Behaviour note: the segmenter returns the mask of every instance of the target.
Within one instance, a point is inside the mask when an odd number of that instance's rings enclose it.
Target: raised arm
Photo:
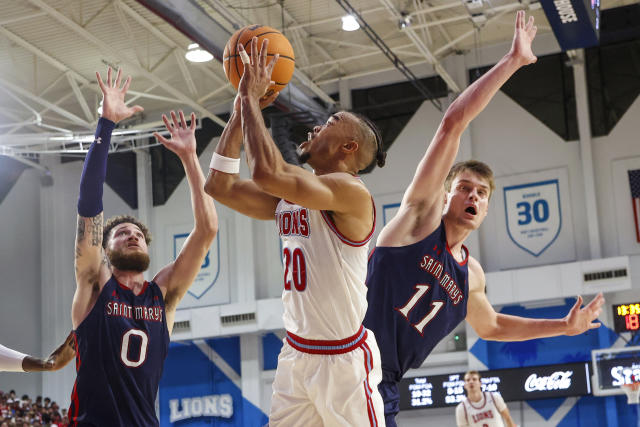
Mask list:
[[[364,186],[349,174],[344,172],[316,175],[300,167],[286,163],[266,127],[260,110],[259,99],[273,82],[269,78],[278,58],[277,54],[267,66],[266,57],[268,38],[264,41],[258,54],[257,37],[251,41],[251,62],[244,65],[244,73],[239,86],[239,94],[241,98],[242,126],[245,147],[253,180],[263,191],[277,197],[291,201],[311,209],[329,210],[338,214],[348,214],[369,216],[370,195]],[[243,46],[239,45],[240,53],[246,55]]]
[[[263,191],[251,180],[240,179],[238,173],[223,172],[211,167],[205,185],[205,191],[217,201],[245,215],[262,220],[274,220],[275,212],[279,199]],[[228,122],[221,136],[215,151],[219,155],[231,159],[239,159],[243,141],[241,123],[240,99],[238,95],[234,102],[234,107]],[[261,100],[260,105],[261,109],[272,103],[278,95],[277,92]]]
[[[466,320],[480,337],[486,340],[501,341],[519,341],[563,335],[574,336],[602,326],[596,320],[601,313],[604,300],[602,293],[598,294],[589,304],[581,308],[583,302],[582,297],[578,297],[575,304],[566,316],[560,319],[534,319],[504,314],[495,312],[485,294],[485,278],[482,269],[477,261],[470,257],[469,264],[470,273],[469,278],[470,288]]]
[[[72,321],[74,329],[82,322],[95,302],[99,291],[108,279],[110,273],[102,246],[103,230],[103,208],[102,203],[103,185],[106,177],[107,159],[111,135],[116,123],[131,116],[136,113],[143,110],[141,106],[128,107],[123,101],[131,81],[129,76],[121,87],[121,70],[118,71],[116,78],[112,82],[112,71],[110,66],[107,73],[107,83],[103,82],[100,75],[96,73],[98,82],[103,94],[103,112],[96,129],[95,138],[88,151],[84,164],[81,178],[78,205],[77,230],[75,246],[75,262],[76,288],[72,308]]]
[[[537,60],[531,49],[531,45],[537,30],[532,16],[525,26],[525,11],[518,11],[516,17],[514,37],[510,51],[492,68],[462,92],[458,98],[449,106],[424,156],[418,166],[413,179],[404,195],[396,221],[389,224],[395,230],[389,230],[389,234],[402,234],[407,231],[402,227],[434,229],[441,219],[444,188],[443,185],[458,153],[460,137],[469,124],[487,105],[502,85],[520,68]]]
[[[172,110],[171,115],[171,122],[164,114],[162,118],[172,138],[167,139],[158,133],[154,134],[158,141],[178,156],[182,163],[190,189],[192,209],[194,220],[194,227],[187,238],[185,244],[175,260],[166,266],[155,276],[154,280],[162,290],[165,296],[165,310],[168,328],[172,332],[175,309],[193,282],[200,269],[218,230],[218,217],[212,199],[204,193],[204,176],[196,152],[195,124],[197,119],[192,112],[190,126],[187,125],[183,112],[179,111],[179,120]]]

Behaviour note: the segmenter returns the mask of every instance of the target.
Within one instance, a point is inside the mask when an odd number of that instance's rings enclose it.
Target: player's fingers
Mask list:
[[[128,90],[131,83],[131,76],[128,76],[121,90],[121,92],[126,94],[126,93]]]
[[[537,32],[537,26],[533,26],[533,28],[528,32],[531,39],[535,38],[535,36]]]
[[[172,110],[170,113],[173,123],[173,124],[176,129],[180,127],[178,122],[177,117],[174,111]]]
[[[120,87],[121,80],[121,76],[122,70],[123,69],[119,68],[117,73],[116,75],[116,79],[114,83],[113,87],[118,88]]]
[[[239,43],[237,47],[238,54],[240,57],[241,61],[243,65],[243,70],[246,65],[251,64],[251,60],[248,55],[243,45]]]
[[[187,127],[186,121],[182,110],[179,110],[180,123],[182,127],[186,129]]]
[[[169,142],[166,138],[157,132],[154,132],[153,135],[160,143],[165,144]]]
[[[112,87],[112,70],[110,66],[108,67],[107,78],[107,85],[108,87]]]
[[[258,59],[258,49],[257,47],[258,41],[257,37],[253,37],[251,41],[251,64],[254,65],[257,63]]]
[[[525,28],[528,33],[533,27],[534,21],[534,17],[532,16],[530,16],[527,22],[526,28]]]
[[[277,62],[279,58],[279,54],[275,54],[274,56],[269,63],[267,67],[267,72],[270,77]]]
[[[195,129],[196,125],[196,116],[194,112],[192,112],[191,115],[191,120],[190,129],[193,130]]]
[[[166,115],[164,113],[162,116],[163,123],[164,122],[167,129],[167,130],[171,131],[173,126],[172,125],[169,121]]]
[[[264,68],[266,63],[266,59],[268,50],[269,39],[265,38],[262,43],[261,45],[259,57],[259,67]]]
[[[96,76],[98,84],[101,90],[104,92],[106,88],[105,89],[105,85],[99,73],[99,72],[96,71]]]
[[[589,329],[596,329],[600,327],[601,325],[601,323],[599,322],[594,322],[589,325]]]
[[[143,107],[139,105],[136,105],[132,107],[133,112],[136,113],[144,111],[144,109]]]

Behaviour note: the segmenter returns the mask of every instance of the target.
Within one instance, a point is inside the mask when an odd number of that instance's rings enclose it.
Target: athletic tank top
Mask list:
[[[465,258],[461,264],[455,260],[448,247],[443,223],[423,240],[404,247],[376,247],[369,259],[366,283],[368,288],[367,296],[369,307],[363,325],[374,332],[381,354],[383,381],[398,382],[408,369],[419,367],[438,342],[457,326],[465,318],[468,292],[468,250],[463,246]]]
[[[71,426],[159,426],[155,409],[156,394],[169,344],[169,335],[165,317],[165,307],[161,289],[153,282],[146,282],[140,295],[136,295],[128,288],[122,285],[112,276],[104,286],[93,309],[75,331],[76,362],[77,378],[72,392],[69,416]]]
[[[500,395],[495,393],[487,392],[483,392],[483,398],[478,402],[471,402],[466,398],[458,404],[462,409],[462,415],[470,427],[504,427],[503,420],[498,405],[501,405],[503,410],[506,406]]]
[[[309,209],[281,199],[276,208],[276,221],[283,245],[284,289],[282,296],[284,311],[283,319],[286,330],[300,337],[313,340],[338,340],[354,335],[361,326],[367,307],[365,279],[366,275],[368,247],[373,231],[362,241],[351,241],[339,232],[328,212]]]

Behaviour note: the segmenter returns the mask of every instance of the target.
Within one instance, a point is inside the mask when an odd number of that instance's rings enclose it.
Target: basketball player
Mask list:
[[[508,409],[501,395],[495,392],[483,392],[481,387],[480,374],[478,371],[467,371],[464,376],[464,387],[467,393],[467,397],[456,406],[456,422],[458,427],[505,427],[516,427]]]
[[[205,190],[220,202],[239,212],[257,219],[275,220],[283,243],[284,283],[284,323],[287,333],[279,358],[273,389],[269,426],[383,426],[382,403],[376,384],[380,381],[379,356],[374,336],[361,325],[366,309],[366,288],[364,284],[368,244],[374,229],[375,213],[371,195],[356,174],[377,158],[379,166],[383,164],[384,158],[375,128],[363,118],[347,112],[335,113],[323,126],[316,126],[301,147],[301,157],[314,169],[313,173],[285,162],[269,134],[262,117],[260,101],[270,85],[270,75],[277,58],[266,64],[267,40],[263,44],[259,55],[255,37],[251,43],[253,63],[241,46],[241,53],[246,63],[233,111],[213,157]],[[238,177],[240,151],[243,139],[252,176],[248,181]]]
[[[105,178],[110,137],[115,124],[142,110],[140,106],[128,107],[123,100],[131,81],[130,76],[121,86],[121,70],[113,81],[110,67],[105,82],[96,74],[103,96],[103,111],[98,123],[95,138],[86,156],[80,187],[75,256],[76,282],[77,286],[72,306],[72,322],[75,332],[77,378],[73,391],[69,416],[72,425],[117,426],[156,426],[155,401],[164,359],[167,354],[176,308],[198,273],[217,231],[217,216],[212,200],[203,192],[204,178],[196,153],[195,116],[191,114],[191,125],[187,126],[183,113],[171,113],[171,121],[163,114],[163,119],[171,136],[169,140],[156,133],[157,140],[178,156],[182,162],[190,188],[195,225],[177,258],[159,271],[150,283],[142,277],[149,264],[148,247],[150,236],[146,226],[131,216],[116,216],[103,225],[102,190]]]
[[[478,228],[486,216],[490,197],[494,187],[492,170],[482,162],[470,161],[452,166],[458,151],[460,137],[472,119],[482,111],[500,87],[521,67],[537,61],[530,47],[536,32],[532,16],[525,25],[525,13],[521,11],[516,15],[515,32],[511,49],[495,66],[465,90],[449,107],[404,196],[397,214],[380,233],[376,246],[369,260],[367,278],[369,308],[363,324],[375,333],[381,352],[383,379],[379,388],[384,401],[387,426],[395,426],[395,416],[399,410],[397,384],[408,369],[419,367],[436,344],[465,318],[481,338],[489,340],[514,341],[562,335],[576,335],[601,325],[591,322],[599,316],[604,299],[601,294],[583,309],[581,296],[564,319],[529,319],[496,313],[485,296],[485,276],[479,262],[471,257],[463,242],[472,231]]]

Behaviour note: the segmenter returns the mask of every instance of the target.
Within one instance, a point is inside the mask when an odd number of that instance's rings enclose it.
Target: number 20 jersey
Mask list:
[[[312,210],[282,199],[276,207],[276,221],[283,246],[284,288],[282,297],[284,309],[283,321],[286,330],[300,337],[315,340],[339,340],[354,335],[361,326],[367,307],[365,279],[366,273],[369,241],[373,233],[373,229],[363,241],[352,241],[341,234],[327,211]]]
[[[423,240],[410,245],[399,247],[376,247],[369,258],[367,278],[369,308],[363,325],[374,332],[381,354],[383,381],[398,382],[409,368],[418,368],[440,340],[450,332],[466,317],[468,289],[468,250],[463,246],[465,257],[462,263],[457,262],[449,250],[446,238],[444,225],[441,221],[440,226]]]
[[[158,426],[155,409],[155,401],[164,361],[168,351],[169,337],[166,321],[163,294],[155,282],[146,282],[140,294],[136,296],[130,289],[123,286],[112,276],[103,287],[93,308],[75,331],[76,361],[77,376],[71,398],[69,417],[71,426]]]

